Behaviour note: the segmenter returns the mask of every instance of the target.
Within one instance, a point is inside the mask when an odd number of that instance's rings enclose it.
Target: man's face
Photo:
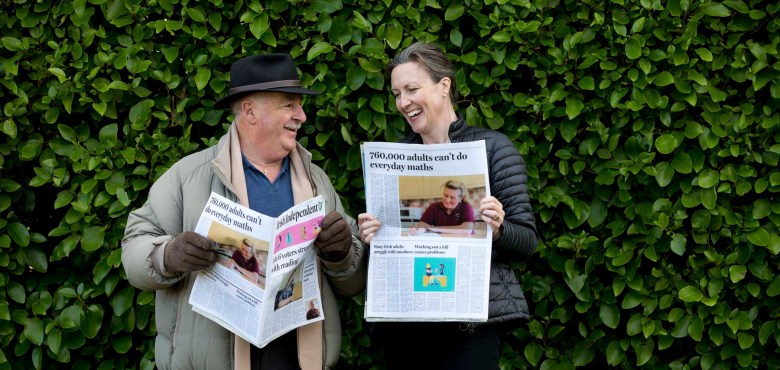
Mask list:
[[[244,243],[242,243],[242,255],[245,259],[249,259],[251,256],[251,248],[248,244]]]
[[[268,92],[270,93],[264,93],[258,105],[258,134],[265,145],[270,145],[272,150],[273,149],[288,153],[296,148],[296,137],[298,131],[306,120],[306,116],[302,108],[302,96],[298,94]]]
[[[462,197],[460,190],[451,189],[445,187],[443,192],[442,199],[444,206],[447,210],[454,210],[459,203]]]

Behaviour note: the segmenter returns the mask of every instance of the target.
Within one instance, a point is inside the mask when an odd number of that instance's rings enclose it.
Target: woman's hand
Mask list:
[[[364,243],[368,244],[372,239],[382,224],[379,220],[375,219],[374,216],[368,213],[362,213],[358,215],[359,236]]]
[[[482,199],[479,206],[479,212],[481,219],[492,227],[493,235],[493,240],[497,239],[500,235],[500,227],[504,221],[505,213],[503,210],[503,205],[493,195]]]

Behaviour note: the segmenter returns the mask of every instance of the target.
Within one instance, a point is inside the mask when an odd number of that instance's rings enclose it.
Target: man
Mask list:
[[[309,301],[309,309],[307,310],[306,317],[307,320],[311,320],[315,318],[319,317],[319,310],[315,305],[314,300],[310,300],[312,301]]]
[[[292,57],[286,54],[246,56],[231,65],[231,87],[228,95],[217,103],[216,108],[231,107],[234,119],[227,134],[214,146],[181,159],[155,182],[144,205],[130,214],[122,244],[122,261],[129,280],[136,288],[156,291],[155,309],[157,330],[155,349],[156,367],[162,370],[197,369],[243,370],[268,369],[320,369],[334,366],[340,354],[341,334],[339,314],[334,292],[347,297],[359,293],[365,286],[365,267],[361,242],[356,238],[357,228],[353,219],[345,215],[341,202],[324,171],[310,162],[310,154],[296,142],[296,134],[306,120],[302,107],[302,95],[314,95],[319,93],[302,87]],[[218,256],[209,248],[210,241],[192,231],[212,191],[272,217],[294,205],[318,195],[324,195],[329,209],[321,224],[321,230],[313,244],[321,262],[318,267],[325,320],[303,326],[273,341],[261,349],[249,344],[212,321],[193,312],[188,300],[197,271],[210,266]]]
[[[464,183],[456,180],[449,180],[444,183],[443,188],[442,200],[429,205],[424,212],[419,222],[410,228],[410,235],[417,235],[435,228],[440,231],[446,231],[450,233],[460,233],[469,234],[473,232],[475,221],[474,211],[472,206],[465,200],[466,192],[466,187]]]

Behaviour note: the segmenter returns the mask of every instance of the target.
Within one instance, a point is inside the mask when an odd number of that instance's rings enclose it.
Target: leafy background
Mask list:
[[[779,5],[776,1],[612,0],[360,1],[331,0],[238,2],[171,0],[0,0],[0,256],[0,369],[86,369],[153,368],[154,295],[129,286],[120,263],[120,244],[128,212],[142,204],[152,182],[180,157],[214,144],[231,120],[225,112],[210,108],[227,91],[230,63],[241,56],[264,52],[288,52],[294,56],[306,85],[324,93],[306,101],[309,120],[299,138],[329,175],[353,215],[365,209],[358,143],[399,139],[407,127],[396,111],[382,68],[398,50],[417,40],[437,41],[457,65],[458,110],[474,124],[507,133],[530,166],[530,187],[542,241],[533,259],[515,263],[532,309],[529,324],[507,334],[501,368],[572,369],[576,367],[670,369],[780,368],[780,236],[780,170],[780,114]],[[345,331],[340,369],[381,368],[382,350],[372,346],[362,322],[362,297],[342,302]]]

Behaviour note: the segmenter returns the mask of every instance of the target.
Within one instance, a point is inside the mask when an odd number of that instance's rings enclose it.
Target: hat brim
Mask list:
[[[213,109],[225,109],[229,108],[232,101],[242,96],[250,93],[261,92],[280,92],[297,94],[308,95],[319,95],[322,93],[317,91],[301,87],[289,86],[285,87],[282,87],[258,90],[246,91],[237,94],[229,95],[221,99],[214,104]]]

